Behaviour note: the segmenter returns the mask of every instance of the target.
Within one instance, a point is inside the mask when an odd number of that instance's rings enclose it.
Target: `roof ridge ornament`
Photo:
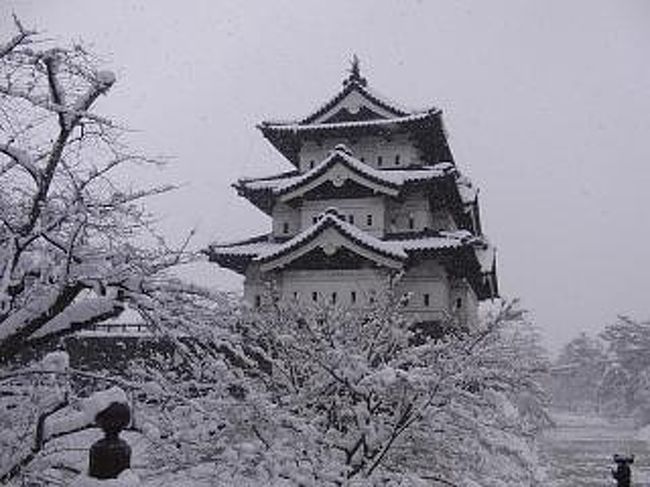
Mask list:
[[[352,84],[364,87],[367,86],[367,80],[361,76],[360,71],[360,62],[358,56],[355,54],[353,54],[349,71],[349,75],[343,82],[343,86],[346,87]]]

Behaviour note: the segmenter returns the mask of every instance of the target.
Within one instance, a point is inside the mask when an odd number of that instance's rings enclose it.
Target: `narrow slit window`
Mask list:
[[[255,298],[255,307],[258,308],[261,306],[261,297],[260,295],[256,295]]]
[[[296,291],[294,291],[293,296],[294,300],[298,301],[299,297],[299,293]]]
[[[382,156],[378,156],[377,159],[377,164],[380,168],[383,164],[383,160]]]
[[[348,217],[348,221],[350,224],[354,224],[355,220],[355,219],[353,214],[349,214]]]
[[[412,230],[415,226],[414,218],[413,216],[409,216],[408,221],[408,228]]]
[[[315,167],[315,160],[311,160],[309,163],[309,168],[312,169]]]
[[[426,293],[423,296],[424,306],[428,307],[429,305],[430,307],[430,294]]]
[[[313,302],[317,302],[318,300],[318,293],[315,291],[313,291],[312,294],[312,300]]]
[[[351,295],[350,296],[352,305],[353,304],[355,304],[357,300],[357,296],[355,291],[351,291]]]
[[[336,292],[332,292],[331,297],[331,302],[332,304],[336,304],[337,300],[337,294]]]
[[[366,225],[368,226],[372,226],[373,222],[373,219],[372,214],[368,214],[366,217]]]
[[[456,309],[458,309],[462,308],[462,297],[461,299],[460,297],[456,299]]]
[[[283,235],[284,234],[288,234],[289,232],[289,224],[288,222],[284,222],[282,228]]]
[[[313,216],[312,219],[312,224],[316,224],[318,222],[318,218],[317,216]]]
[[[400,165],[400,156],[398,153],[395,157],[395,165],[398,166]]]
[[[358,159],[362,162],[365,162],[365,158],[363,156]]]

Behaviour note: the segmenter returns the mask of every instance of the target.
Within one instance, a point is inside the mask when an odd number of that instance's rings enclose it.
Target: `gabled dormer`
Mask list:
[[[381,120],[404,117],[411,115],[412,111],[399,106],[368,87],[367,79],[361,77],[358,58],[354,56],[348,78],[344,80],[342,90],[315,111],[298,122],[305,125],[312,124],[324,124],[358,122],[365,122],[373,120]]]

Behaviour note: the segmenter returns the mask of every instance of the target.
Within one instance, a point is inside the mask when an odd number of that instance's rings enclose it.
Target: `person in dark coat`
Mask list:
[[[617,455],[614,455],[614,461],[617,465],[616,470],[612,469],[612,475],[617,482],[617,487],[631,487],[631,470],[630,466],[634,461],[634,457],[625,457]]]

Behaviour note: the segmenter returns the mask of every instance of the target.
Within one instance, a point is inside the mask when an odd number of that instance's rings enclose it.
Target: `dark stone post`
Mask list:
[[[100,428],[104,431],[105,437],[97,441],[91,446],[89,456],[89,476],[99,479],[108,479],[117,478],[122,472],[130,467],[131,449],[127,442],[119,437],[119,433],[129,424],[131,417],[129,406],[119,402],[112,402],[108,407],[97,414],[95,421]]]
[[[617,468],[612,470],[612,475],[617,482],[618,487],[631,487],[631,471],[630,466],[634,461],[634,456],[626,457],[615,454],[613,458],[615,463],[617,464]]]

